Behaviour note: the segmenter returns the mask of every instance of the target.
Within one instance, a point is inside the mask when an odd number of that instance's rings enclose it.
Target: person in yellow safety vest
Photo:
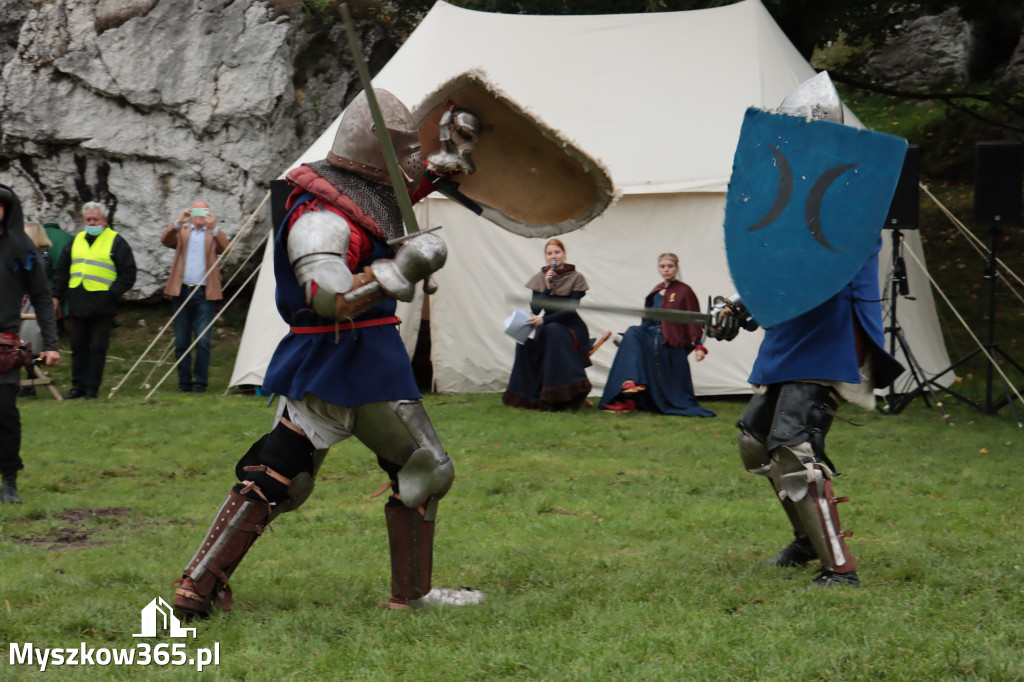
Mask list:
[[[72,388],[64,399],[96,399],[101,381],[118,301],[135,284],[136,266],[132,250],[122,235],[108,226],[108,212],[105,206],[97,202],[87,202],[83,207],[85,229],[77,234],[61,253],[57,266],[53,293],[55,310],[62,297],[67,304],[72,356]]]

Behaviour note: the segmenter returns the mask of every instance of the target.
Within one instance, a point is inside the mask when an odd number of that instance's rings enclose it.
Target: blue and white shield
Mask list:
[[[896,187],[907,148],[906,139],[831,122],[749,108],[744,118],[727,195],[724,229],[728,262],[735,285],[755,319],[764,327],[773,327],[816,307],[840,291],[861,269],[875,249]]]

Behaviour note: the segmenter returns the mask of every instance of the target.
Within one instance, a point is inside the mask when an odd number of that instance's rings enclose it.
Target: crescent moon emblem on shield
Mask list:
[[[824,195],[833,182],[844,173],[858,164],[849,163],[833,167],[823,172],[811,187],[805,207],[805,217],[808,228],[813,238],[820,244],[831,251],[835,251],[834,247],[829,243],[822,231],[820,210]]]
[[[777,148],[771,145],[767,145],[774,155],[779,168],[779,188],[773,204],[760,220],[745,231],[751,232],[764,228],[781,216],[789,202],[793,191],[793,176],[791,166],[784,154]]]

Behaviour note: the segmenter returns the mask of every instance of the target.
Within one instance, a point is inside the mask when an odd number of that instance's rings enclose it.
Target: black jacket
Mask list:
[[[37,313],[37,318],[43,337],[43,348],[34,348],[35,352],[46,350],[58,351],[58,340],[46,269],[39,260],[36,247],[24,231],[24,224],[20,201],[9,187],[0,184],[0,202],[4,206],[3,232],[0,236],[0,333],[18,333],[21,325],[22,296],[28,295]]]

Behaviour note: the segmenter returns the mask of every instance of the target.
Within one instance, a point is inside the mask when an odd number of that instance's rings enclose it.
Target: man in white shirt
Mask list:
[[[216,219],[206,202],[197,201],[184,211],[162,234],[160,243],[176,251],[164,293],[171,296],[174,316],[175,355],[178,362],[178,392],[204,392],[209,382],[209,366],[211,350],[211,330],[207,329],[214,318],[216,307],[215,302],[222,299],[221,277],[216,258],[228,248],[228,237],[216,226]],[[197,338],[195,364],[191,363],[191,354],[187,350]]]

